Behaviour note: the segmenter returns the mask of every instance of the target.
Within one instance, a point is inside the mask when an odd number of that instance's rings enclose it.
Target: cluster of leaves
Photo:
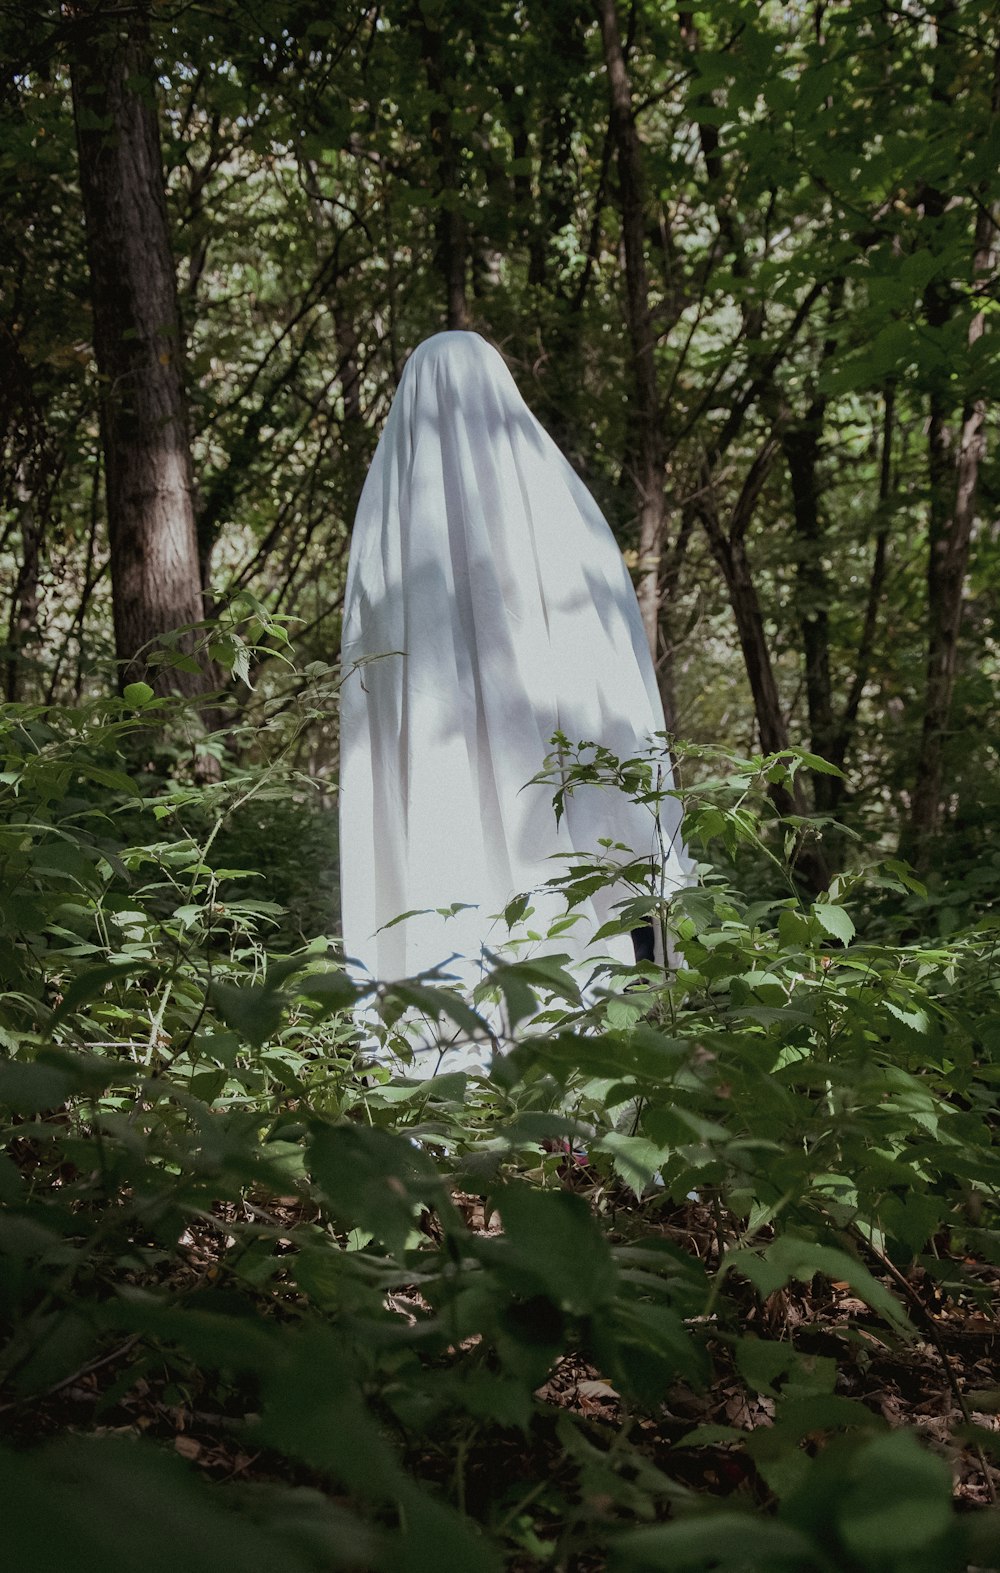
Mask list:
[[[1000,1044],[985,1029],[997,992],[990,931],[966,932],[935,948],[857,940],[849,910],[861,901],[861,876],[841,876],[823,899],[744,900],[707,860],[713,845],[767,851],[765,789],[799,767],[795,758],[737,761],[690,793],[688,831],[706,855],[700,886],[643,899],[666,926],[679,964],[667,982],[649,968],[586,990],[547,953],[498,962],[476,1001],[435,980],[364,990],[345,974],[324,936],[283,955],[264,944],[274,905],[240,897],[242,869],[218,862],[219,840],[293,786],[281,761],[203,786],[125,770],[133,736],[171,708],[146,693],[71,711],[10,706],[1,722],[0,1091],[8,1149],[0,1165],[5,1472],[11,1485],[0,1541],[18,1565],[248,1569],[581,1567],[908,1570],[1000,1566],[1000,1529],[992,1513],[956,1515],[947,1463],[838,1386],[841,1358],[802,1327],[784,1340],[766,1336],[754,1309],[795,1281],[836,1280],[867,1307],[843,1332],[843,1360],[865,1339],[906,1345],[922,1312],[907,1286],[914,1261],[952,1297],[981,1293],[972,1263],[998,1259],[988,1214],[1000,1177],[993,1108]],[[32,1449],[14,1445],[61,1428],[59,1396],[93,1378],[96,1395],[87,1429],[103,1432],[141,1381],[187,1411],[211,1410],[227,1436],[265,1461],[254,1484],[209,1487],[152,1441],[66,1434]],[[488,1077],[391,1078],[383,1067],[359,1074],[352,1012],[362,1003],[404,1054],[407,1013],[441,1019],[441,1036],[481,1038],[489,993],[502,997],[510,1038]],[[758,1429],[681,1424],[657,1450],[646,1445],[649,1424],[723,1371],[773,1403],[773,1423]],[[567,1357],[593,1368],[619,1407],[612,1427],[554,1408],[538,1392]],[[582,749],[569,769],[579,791],[619,781],[661,811],[648,761],[617,762]],[[661,1226],[694,1192],[714,1217],[715,1247],[704,1260],[668,1241]],[[734,1489],[714,1498],[691,1489],[675,1461],[698,1450],[741,1461]],[[615,871],[608,856],[562,876],[570,897]],[[594,1186],[582,1196],[568,1155],[583,1145]],[[995,1433],[972,1428],[955,1443],[995,1448]],[[867,877],[908,894],[898,865]],[[194,808],[212,824],[202,839],[187,833]]]

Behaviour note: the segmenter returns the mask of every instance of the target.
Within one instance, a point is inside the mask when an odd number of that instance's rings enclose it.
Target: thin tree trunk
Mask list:
[[[31,642],[38,637],[37,623],[43,522],[36,491],[21,482],[14,488],[18,496],[21,543],[21,563],[12,594],[9,617],[4,689],[6,701],[13,702],[19,698],[25,653]]]
[[[191,463],[181,368],[181,341],[175,273],[169,233],[146,0],[124,9],[101,0],[77,1],[69,9],[72,88],[92,298],[94,350],[99,370],[116,647],[123,684],[145,674],[142,652],[169,630],[198,621],[204,613],[192,497]],[[174,670],[161,674],[156,686],[203,693],[212,675]]]
[[[965,582],[972,534],[979,467],[985,451],[984,434],[985,401],[979,398],[964,408],[956,452],[939,399],[934,399],[928,431],[930,492],[929,545],[927,581],[928,639],[924,716],[912,808],[912,830],[917,844],[922,844],[939,829],[943,788],[944,746],[949,726],[957,667]]]
[[[431,27],[418,3],[417,15],[420,29],[421,49],[428,86],[435,99],[435,107],[430,110],[428,125],[431,146],[437,162],[438,206],[435,224],[436,242],[436,263],[445,287],[447,329],[468,329],[470,322],[467,294],[468,244],[465,221],[459,206],[460,196],[459,174],[443,55],[443,34],[440,28]]]
[[[861,635],[854,664],[854,675],[829,756],[832,762],[842,769],[851,743],[861,702],[870,672],[879,612],[886,578],[890,526],[889,509],[892,486],[892,453],[895,401],[895,389],[890,383],[884,395],[883,422],[878,499],[876,514],[877,526],[867,600]],[[845,782],[841,777],[833,779],[833,809],[837,807],[844,793]]]
[[[781,442],[780,425],[770,435],[749,471],[726,528],[718,516],[713,494],[711,470],[704,465],[699,490],[691,504],[705,530],[709,546],[722,571],[735,620],[753,702],[762,754],[780,753],[790,747],[787,725],[780,701],[760,605],[745,545],[746,531]],[[815,895],[829,885],[830,871],[821,847],[805,843],[799,846],[794,869],[808,890]],[[807,812],[798,780],[788,786],[776,782],[768,790],[780,815],[801,817]]]
[[[634,387],[636,478],[639,508],[639,554],[637,594],[654,662],[658,654],[658,629],[660,602],[660,569],[666,525],[665,479],[666,465],[645,252],[646,210],[642,152],[635,121],[629,76],[622,45],[615,0],[596,0],[609,88],[612,136],[617,160],[626,284],[626,308]]]
[[[339,378],[343,399],[345,424],[361,427],[363,418],[361,404],[361,377],[358,357],[359,339],[353,316],[345,307],[341,295],[337,291],[331,303],[334,322],[334,328],[339,354]]]
[[[917,761],[909,830],[918,863],[926,860],[928,845],[940,825],[944,780],[944,747],[949,727],[957,666],[965,581],[973,529],[979,469],[985,453],[985,399],[981,396],[967,402],[962,409],[957,436],[950,427],[946,395],[935,390],[931,396],[928,428],[929,516],[927,664],[923,726]],[[934,96],[945,108],[948,104],[958,10],[955,0],[941,0],[936,9],[937,38]],[[983,193],[976,213],[972,282],[983,292],[996,267],[996,222]],[[925,311],[931,327],[942,328],[952,313],[952,301],[936,280],[932,280],[925,295]],[[925,213],[938,218],[947,204],[944,194],[935,188],[924,188]],[[1000,112],[1000,53],[995,52],[991,108],[994,124]],[[985,322],[982,310],[973,315],[967,335],[970,348],[983,334]]]
[[[822,757],[830,757],[833,739],[833,716],[829,645],[829,586],[823,564],[823,529],[820,513],[818,462],[821,426],[810,417],[785,433],[783,441],[793,496],[793,514],[798,550],[796,573],[811,749]],[[825,811],[830,805],[830,784],[834,778],[820,772],[812,773],[816,808]]]
[[[824,566],[825,524],[821,503],[820,456],[828,400],[826,394],[816,391],[802,420],[789,419],[783,424],[782,441],[792,492],[794,525],[797,539],[796,577],[812,752],[826,759],[832,758],[835,730],[829,635],[830,583]],[[838,276],[830,289],[828,330],[822,346],[818,369],[819,378],[835,350],[834,325],[844,297],[844,279]],[[814,805],[823,813],[833,808],[835,777],[816,770],[812,773]],[[775,385],[773,395],[779,404],[783,402]]]
[[[705,530],[709,546],[723,573],[740,643],[754,707],[761,750],[765,755],[789,749],[790,741],[775,678],[761,609],[742,533],[724,529],[708,492],[697,500],[696,508]],[[801,805],[795,805],[795,812],[801,811]]]

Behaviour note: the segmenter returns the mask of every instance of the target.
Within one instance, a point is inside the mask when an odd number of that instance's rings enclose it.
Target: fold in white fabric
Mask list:
[[[500,914],[513,896],[542,886],[564,867],[554,853],[599,853],[599,838],[609,836],[661,870],[668,890],[688,882],[688,867],[678,835],[679,807],[667,799],[659,835],[650,812],[616,791],[585,787],[572,797],[557,828],[550,786],[525,784],[541,769],[556,730],[631,758],[665,723],[634,588],[613,535],[593,497],[525,404],[501,355],[474,332],[445,332],[420,344],[405,368],[360,499],[350,552],[342,647],[340,828],[344,951],[380,979],[395,980],[444,964],[467,984],[478,978],[482,946],[496,947],[509,937]],[[632,962],[629,935],[593,943],[593,933],[629,890],[607,889],[575,909],[578,921],[541,950],[566,953],[578,964],[609,956]],[[566,911],[565,900],[552,894],[535,899],[535,927]],[[447,919],[434,910],[458,903],[468,905]],[[386,928],[400,913],[424,912]]]

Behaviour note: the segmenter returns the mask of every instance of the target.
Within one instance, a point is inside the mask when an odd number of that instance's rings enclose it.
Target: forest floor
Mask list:
[[[893,1334],[845,1284],[822,1279],[757,1300],[746,1290],[744,1331],[793,1344],[799,1354],[832,1357],[837,1364],[836,1394],[861,1401],[893,1427],[912,1427],[950,1464],[959,1508],[996,1502],[1000,1477],[1000,1397],[996,1375],[1000,1358],[1000,1271],[986,1264],[962,1261],[965,1289],[949,1284],[948,1259],[942,1246],[935,1276],[917,1265],[905,1276],[886,1263],[880,1275],[905,1303],[920,1336],[908,1344]],[[734,1495],[766,1506],[771,1495],[748,1455],[731,1441],[685,1448],[683,1439],[697,1427],[721,1425],[749,1433],[772,1424],[774,1399],[763,1394],[751,1397],[721,1343],[712,1349],[715,1380],[702,1392],[677,1383],[654,1412],[628,1413],[602,1373],[572,1355],[560,1359],[541,1389],[529,1434],[486,1424],[478,1429],[464,1459],[461,1491],[465,1510],[476,1517],[477,1499],[487,1502],[498,1473],[530,1495],[534,1482],[554,1481],[568,1465],[557,1436],[559,1413],[571,1410],[595,1446],[606,1450],[625,1427],[631,1444],[678,1486],[718,1497]],[[22,1440],[35,1442],[59,1433],[142,1435],[166,1443],[212,1481],[278,1482],[329,1488],[329,1482],[248,1441],[247,1394],[201,1372],[186,1378],[131,1339],[59,1384],[16,1421]],[[628,1234],[657,1235],[711,1265],[719,1250],[718,1224],[710,1208],[694,1200],[677,1207],[630,1202],[624,1192],[614,1205]],[[218,1226],[186,1230],[184,1281],[170,1285],[184,1294],[216,1279],[227,1243],[226,1224],[239,1214],[229,1205],[217,1209]],[[454,1460],[450,1446],[422,1441],[406,1460],[419,1479],[453,1490]],[[493,1230],[479,1198],[456,1194],[469,1228]],[[268,1209],[292,1229],[304,1216],[297,1198]],[[564,1174],[564,1182],[585,1195],[595,1188],[585,1165]],[[972,1426],[998,1435],[992,1463],[969,1431]],[[272,1281],[261,1313],[281,1311],[281,1273]],[[394,1295],[393,1308],[406,1317],[416,1308]],[[970,1277],[980,1291],[973,1300],[967,1291]]]

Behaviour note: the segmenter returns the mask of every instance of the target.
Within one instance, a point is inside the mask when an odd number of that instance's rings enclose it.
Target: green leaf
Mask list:
[[[351,1009],[367,991],[353,982],[344,971],[329,971],[304,977],[297,986],[296,993],[314,1001],[321,1007],[320,1016]]]
[[[845,779],[843,770],[820,756],[806,751],[795,750],[795,758],[815,773],[835,776],[841,779]]]
[[[538,1191],[523,1183],[506,1186],[495,1195],[503,1226],[503,1238],[498,1241],[482,1242],[489,1262],[515,1282],[521,1293],[539,1289],[555,1304],[574,1314],[593,1314],[605,1306],[614,1294],[617,1275],[604,1234],[582,1198],[566,1191]]]
[[[870,1409],[864,1402],[834,1393],[823,1393],[808,1397],[790,1397],[783,1400],[777,1413],[775,1431],[779,1425],[783,1432],[797,1441],[811,1433],[826,1429],[831,1430],[845,1429],[884,1430],[887,1424],[883,1416]]]
[[[639,1198],[662,1166],[670,1150],[640,1136],[630,1136],[617,1131],[608,1131],[590,1145],[590,1151],[607,1153],[612,1157],[614,1172],[632,1191]]]
[[[503,913],[504,921],[508,929],[513,929],[518,922],[523,918],[528,909],[529,903],[529,896],[523,895],[515,898],[506,906]]]
[[[264,1441],[316,1469],[332,1470],[349,1488],[368,1500],[382,1500],[404,1485],[401,1472],[390,1447],[366,1409],[353,1383],[349,1353],[337,1332],[315,1325],[297,1337],[285,1336],[281,1357],[275,1358],[265,1378],[260,1434]]]
[[[614,1309],[612,1329],[614,1351],[626,1385],[646,1403],[653,1404],[671,1381],[678,1376],[696,1385],[702,1385],[710,1375],[709,1361],[702,1346],[688,1329],[679,1313],[666,1304],[637,1300],[619,1300]],[[604,1324],[597,1331],[599,1343],[603,1344]]]
[[[210,992],[211,1002],[226,1024],[238,1032],[244,1041],[259,1047],[274,1037],[280,1026],[287,999],[280,991],[265,984],[241,987],[220,980],[213,983]]]
[[[823,929],[829,934],[847,946],[856,934],[855,926],[848,913],[843,908],[830,903],[816,902],[813,906],[813,913]]]
[[[81,1005],[102,994],[108,983],[121,979],[137,971],[148,971],[150,967],[149,959],[136,957],[107,963],[88,968],[76,977],[69,986],[50,1020],[48,1029],[50,1033]]]
[[[89,762],[82,762],[78,766],[79,773],[85,777],[112,790],[134,797],[139,797],[139,790],[135,782],[122,772],[95,765]]]
[[[123,697],[126,704],[133,708],[142,708],[149,704],[155,697],[153,689],[147,684],[143,682],[135,682],[124,686]]]
[[[818,1272],[832,1279],[846,1281],[864,1301],[900,1331],[912,1335],[915,1331],[909,1317],[894,1296],[857,1260],[842,1250],[784,1234],[762,1249],[740,1249],[725,1253],[721,1270],[724,1275],[735,1268],[749,1278],[764,1296],[784,1287],[792,1279],[808,1284]]]
[[[39,1113],[59,1107],[75,1090],[74,1080],[63,1071],[42,1064],[3,1060],[0,1064],[0,1104],[13,1112],[23,1114]]]
[[[897,1566],[906,1558],[945,1538],[953,1521],[951,1472],[946,1463],[923,1448],[910,1432],[900,1431],[870,1442],[856,1460],[855,1479],[837,1505],[836,1517],[844,1542],[867,1566],[878,1565],[890,1557]]]
[[[149,1573],[217,1573],[225,1567],[239,1567],[242,1573],[308,1573],[319,1565],[314,1554],[318,1544],[323,1546],[322,1567],[333,1570],[371,1565],[379,1540],[355,1518],[304,1492],[275,1489],[257,1499],[252,1516],[239,1513],[178,1457],[146,1442],[112,1438],[73,1438],[31,1453],[4,1453],[1,1466],[5,1487],[4,1513],[0,1525],[0,1555],[8,1568],[73,1570],[77,1573],[123,1573],[140,1568]]]
[[[459,993],[445,988],[438,988],[407,980],[387,985],[384,996],[387,1003],[397,1002],[406,1008],[412,1008],[436,1021],[443,1017],[451,1020],[463,1031],[475,1037],[481,1038],[489,1035],[489,1028],[480,1016],[467,1005]]]
[[[368,1230],[394,1253],[402,1253],[412,1229],[419,1205],[438,1198],[441,1188],[434,1166],[424,1151],[405,1138],[377,1128],[346,1124],[333,1127],[318,1127],[309,1145],[308,1166],[339,1221]]]
[[[803,1397],[831,1393],[836,1379],[836,1363],[832,1358],[802,1355],[787,1343],[778,1343],[751,1336],[738,1339],[736,1346],[736,1363],[742,1377],[753,1391],[764,1394]]]
[[[472,1520],[438,1501],[408,1482],[397,1495],[402,1507],[405,1527],[384,1565],[395,1573],[500,1573],[504,1564],[497,1549],[489,1543]]]
[[[231,1315],[223,1311],[176,1306],[148,1292],[129,1289],[121,1291],[121,1298],[108,1315],[115,1326],[149,1333],[176,1344],[203,1366],[212,1369],[264,1371],[273,1366],[279,1346],[270,1326],[256,1317]]]
[[[669,1524],[625,1534],[611,1542],[610,1573],[699,1573],[710,1568],[719,1573],[765,1573],[812,1573],[824,1566],[806,1537],[789,1526],[724,1508],[699,1515],[681,1518]]]

